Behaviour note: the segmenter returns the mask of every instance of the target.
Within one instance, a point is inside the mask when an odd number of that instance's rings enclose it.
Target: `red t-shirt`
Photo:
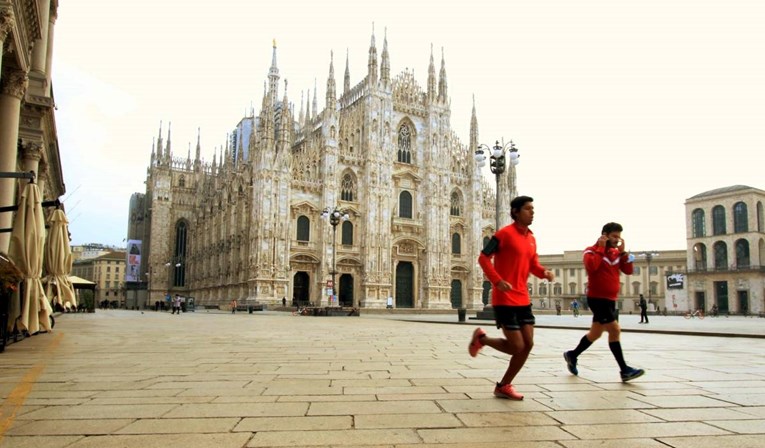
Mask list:
[[[540,265],[537,254],[535,237],[530,229],[521,229],[514,223],[500,229],[480,254],[478,261],[489,281],[494,285],[501,280],[509,282],[513,289],[509,291],[499,291],[496,287],[492,287],[492,306],[525,306],[530,304],[530,300],[527,285],[529,272],[540,278],[544,277],[545,268]]]
[[[588,247],[584,252],[583,260],[589,279],[587,293],[587,297],[592,298],[598,298],[616,300],[621,286],[620,281],[620,271],[627,275],[631,275],[633,271],[633,263],[628,262],[627,256],[621,256],[617,248],[607,248],[596,245]]]

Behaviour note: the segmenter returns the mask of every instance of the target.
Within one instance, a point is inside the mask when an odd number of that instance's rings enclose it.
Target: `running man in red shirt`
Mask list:
[[[578,375],[577,361],[580,354],[601,336],[604,331],[608,332],[609,347],[620,368],[621,381],[626,382],[639,377],[645,373],[643,369],[638,369],[628,366],[624,359],[620,342],[620,327],[616,316],[615,307],[618,294],[621,286],[620,279],[620,272],[628,275],[632,274],[634,257],[625,250],[625,243],[621,236],[623,229],[620,224],[612,222],[603,226],[601,235],[596,244],[587,248],[584,252],[583,259],[589,279],[587,295],[587,302],[594,315],[590,330],[580,341],[577,347],[573,350],[564,352],[563,356],[570,374]]]
[[[537,254],[535,237],[528,226],[533,222],[534,213],[533,198],[526,196],[519,196],[511,201],[511,216],[515,222],[498,230],[481,252],[478,260],[487,278],[492,284],[492,302],[497,328],[501,328],[504,338],[490,338],[482,328],[476,328],[469,344],[469,354],[474,358],[485,344],[511,356],[509,365],[501,381],[496,384],[494,395],[499,398],[522,400],[524,396],[513,389],[512,382],[525,363],[533,346],[533,333],[535,318],[532,313],[527,284],[529,273],[553,282],[554,274],[540,265]]]

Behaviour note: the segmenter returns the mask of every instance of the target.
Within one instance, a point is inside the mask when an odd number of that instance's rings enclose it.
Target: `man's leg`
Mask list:
[[[509,330],[503,329],[503,333],[512,347],[516,348],[515,353],[511,353],[511,358],[506,372],[501,381],[501,385],[511,384],[515,377],[519,372],[525,363],[533,347],[533,341],[534,325],[522,325],[520,330]]]
[[[564,352],[564,359],[566,362],[568,371],[574,375],[578,375],[577,362],[578,356],[590,347],[602,334],[604,330],[604,326],[597,322],[593,322],[590,329],[587,334],[583,336],[575,349],[570,351]]]
[[[603,326],[608,333],[609,348],[611,351],[620,368],[620,371],[626,371],[628,367],[624,359],[620,341],[620,325],[615,321],[604,325]]]

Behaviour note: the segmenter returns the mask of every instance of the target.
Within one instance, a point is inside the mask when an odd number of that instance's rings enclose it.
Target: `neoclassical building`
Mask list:
[[[701,193],[686,200],[687,245],[689,296],[693,308],[709,309],[716,303],[721,313],[761,313],[765,311],[765,191],[742,185],[734,185]]]
[[[0,174],[0,208],[17,205],[21,187],[28,181],[7,177],[19,173],[33,172],[44,201],[55,200],[65,192],[57,136],[51,80],[51,66],[53,50],[53,29],[57,18],[58,0],[0,0]],[[8,253],[13,220],[13,212],[0,212],[0,252]]]
[[[361,81],[352,86],[347,57],[342,89],[336,88],[334,60],[330,57],[324,104],[320,109],[316,90],[296,107],[289,101],[287,80],[281,83],[275,44],[259,112],[252,111],[241,120],[210,163],[202,160],[199,135],[194,155],[176,156],[172,148],[170,128],[164,135],[161,123],[147,172],[145,194],[135,194],[131,200],[128,238],[142,241],[141,277],[133,285],[146,288],[146,303],[153,303],[169,293],[191,296],[201,305],[225,305],[231,301],[281,304],[283,299],[327,305],[331,286],[339,305],[384,309],[390,296],[395,307],[433,309],[482,308],[483,276],[475,261],[484,238],[494,232],[495,193],[477,169],[474,154],[478,146],[478,125],[474,106],[468,145],[461,143],[452,128],[446,68],[443,54],[438,75],[431,50],[426,87],[421,87],[410,70],[391,76],[391,61],[386,38],[379,58],[373,34],[368,54],[367,72]],[[503,197],[514,191],[515,168],[509,165],[499,189]],[[336,208],[350,217],[334,226],[321,217],[324,210]]]

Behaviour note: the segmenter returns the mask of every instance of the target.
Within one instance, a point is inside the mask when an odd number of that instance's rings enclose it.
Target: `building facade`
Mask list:
[[[693,309],[701,308],[708,311],[715,303],[721,313],[749,314],[765,312],[765,212],[762,207],[765,202],[765,191],[742,185],[735,185],[701,193],[685,200],[689,294]]]
[[[352,87],[347,58],[342,91],[335,86],[334,60],[330,58],[323,109],[319,109],[316,91],[296,108],[289,102],[286,80],[282,93],[275,46],[260,111],[243,118],[210,164],[202,161],[199,135],[194,156],[176,157],[172,151],[170,128],[164,138],[161,125],[148,168],[145,194],[133,195],[127,238],[143,241],[141,273],[147,280],[147,304],[161,299],[169,292],[194,297],[200,305],[225,305],[232,299],[278,305],[281,301],[384,309],[390,296],[396,307],[434,309],[482,307],[483,274],[474,266],[484,237],[493,233],[495,193],[480,174],[473,156],[478,146],[478,125],[474,107],[470,128],[470,143],[462,144],[452,129],[446,70],[443,55],[438,76],[431,52],[426,88],[422,88],[409,70],[392,77],[387,38],[378,59],[374,34],[369,48],[367,75]],[[321,217],[323,210],[337,208],[350,218],[334,226]],[[513,192],[514,166],[509,166],[502,185]]]
[[[88,280],[96,283],[95,296],[96,306],[103,301],[110,302],[114,306],[121,308],[128,306],[126,302],[126,291],[124,282],[126,266],[126,253],[123,251],[113,251],[96,257],[79,259],[73,263],[72,271],[72,275]]]
[[[51,79],[51,69],[53,46],[53,31],[57,16],[58,0],[0,0],[0,207],[15,206],[21,189],[28,180],[19,180],[6,175],[33,172],[44,201],[52,201],[64,194],[65,190],[59,154]],[[13,212],[0,212],[0,252],[8,253],[13,220]],[[46,209],[46,217],[53,209]]]

